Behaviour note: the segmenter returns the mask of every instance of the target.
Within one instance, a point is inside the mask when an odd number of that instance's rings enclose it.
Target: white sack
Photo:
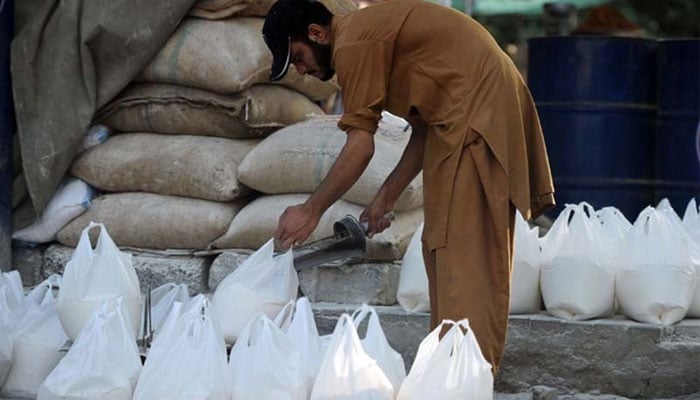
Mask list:
[[[43,213],[29,226],[13,232],[12,237],[13,239],[29,243],[45,243],[55,241],[59,231],[71,221],[83,213],[89,208],[90,202],[94,194],[93,189],[85,182],[76,178],[68,178],[61,184],[52,197]]]
[[[286,194],[259,197],[244,207],[234,218],[226,233],[212,243],[215,248],[230,248],[257,249],[273,236],[278,224],[281,215],[287,207],[302,203],[308,198],[309,194]],[[410,211],[397,213],[395,218],[390,227],[381,233],[367,239],[367,253],[363,258],[367,260],[396,260],[402,257],[413,233],[423,219],[423,212],[421,208]],[[365,207],[342,200],[338,200],[321,217],[317,226],[305,243],[311,242],[333,234],[333,224],[347,215],[359,216]]]
[[[41,384],[63,357],[64,353],[59,351],[68,338],[62,328],[56,310],[52,291],[42,283],[41,290],[34,293],[43,293],[43,298],[39,304],[33,300],[28,302],[26,313],[13,334],[13,360],[11,368],[2,388],[3,395],[10,397],[35,397]]]
[[[316,189],[329,172],[346,141],[347,134],[337,127],[339,116],[320,118],[313,118],[281,129],[266,138],[245,157],[239,168],[238,178],[246,185],[266,194],[309,193]],[[341,197],[345,200],[362,205],[369,205],[384,181],[398,163],[405,147],[403,143],[385,138],[385,136],[408,136],[396,125],[382,124],[374,139],[375,145],[374,155],[368,166],[355,184]],[[414,209],[422,205],[422,175],[418,175],[407,187],[397,201],[395,211],[402,211]],[[382,131],[390,132],[385,135]]]
[[[37,400],[131,400],[141,369],[141,362],[126,305],[122,298],[104,300],[95,311],[65,356],[40,387]]]
[[[366,354],[350,316],[344,313],[338,320],[316,379],[311,396],[311,400],[393,400],[395,395],[392,384],[375,360]]]
[[[690,248],[668,212],[647,207],[639,216],[621,247],[618,275],[616,282],[616,294],[621,310],[627,317],[643,322],[671,325],[683,319],[691,304],[697,284],[697,274]]]
[[[614,308],[615,271],[609,264],[603,261],[608,257],[601,235],[601,226],[591,206],[585,202],[578,205],[567,205],[558,217],[547,234],[543,246],[543,261],[540,281],[543,298],[547,311],[557,317],[572,320],[582,320],[612,315]]]
[[[518,314],[539,313],[541,308],[540,273],[542,258],[538,235],[538,228],[531,228],[518,211],[516,211],[514,242],[513,274],[511,282],[510,305],[509,303],[510,314]]]
[[[264,314],[259,314],[247,324],[241,333],[231,351],[228,376],[231,381],[234,399],[243,400],[303,400],[308,398],[306,384],[299,351],[294,342],[290,339]]]
[[[170,311],[173,316],[173,323],[164,327],[160,334],[155,337],[134,393],[134,400],[166,399],[171,400],[229,400],[231,390],[227,375],[226,350],[222,335],[212,319],[210,302],[201,294],[191,300],[181,316],[179,312],[179,304]]]
[[[123,297],[123,302],[128,314],[126,318],[130,321],[132,336],[136,337],[140,322],[141,298],[139,282],[132,263],[132,255],[120,251],[110,237],[104,225],[91,222],[82,232],[78,245],[70,261],[66,264],[61,289],[58,296],[57,310],[65,331],[72,340],[76,339],[81,329],[104,300]],[[94,227],[99,227],[100,234],[94,251],[87,233]]]
[[[365,318],[369,317],[365,336],[361,341],[363,348],[369,357],[375,360],[391,383],[395,394],[398,393],[402,383],[406,376],[405,364],[402,355],[392,348],[387,339],[381,326],[378,314],[374,308],[364,304],[353,313],[353,321],[356,329],[359,329],[361,323]]]
[[[261,312],[270,318],[274,318],[288,301],[295,299],[298,291],[298,277],[293,265],[293,258],[291,250],[274,257],[274,245],[271,238],[267,243],[248,258],[219,284],[212,298],[215,319],[221,327],[226,341],[230,343],[234,342],[247,323]]]
[[[491,365],[486,361],[481,352],[475,336],[470,328],[467,319],[457,322],[445,320],[422,341],[418,349],[414,363],[398,395],[397,400],[422,400],[429,399],[452,400],[463,400],[468,399],[489,400],[493,398],[493,376],[491,372]],[[439,335],[445,325],[453,325],[441,339]],[[462,330],[466,329],[466,335]]]
[[[108,139],[111,134],[110,128],[103,125],[98,124],[90,127],[90,128],[84,137],[81,143],[76,151],[76,155],[82,154],[84,152],[98,145],[104,143]]]
[[[397,295],[397,300],[403,309],[409,313],[418,312],[430,312],[429,284],[422,251],[422,236],[424,223],[422,223],[414,233],[404,255],[399,280]]]

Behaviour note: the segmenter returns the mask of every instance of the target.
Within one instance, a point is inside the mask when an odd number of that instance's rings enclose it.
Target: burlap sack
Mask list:
[[[89,150],[74,162],[71,167],[71,173],[102,190],[114,192],[140,191],[168,195],[174,195],[216,201],[230,201],[249,191],[235,178],[239,164],[244,157],[259,141],[255,139],[242,140],[186,135],[164,135],[145,133],[133,133],[113,136],[106,142]]]
[[[309,194],[285,194],[259,197],[243,208],[233,220],[228,230],[224,235],[213,242],[213,248],[232,248],[257,249],[268,241],[273,235],[277,227],[279,218],[287,207],[302,203],[308,198]],[[422,207],[414,210],[396,214],[396,218],[388,229],[367,241],[367,254],[365,258],[369,260],[398,260],[402,258],[413,233],[422,221],[423,216]],[[364,207],[340,199],[328,209],[322,216],[316,229],[306,243],[311,242],[333,234],[333,223],[348,215],[359,217]]]
[[[256,83],[268,82],[272,59],[271,53],[265,44],[261,32],[264,19],[257,18],[239,18],[211,21],[194,18],[184,20],[162,49],[135,81],[178,84],[225,94],[238,92]],[[325,99],[339,88],[332,82],[324,82],[309,76],[301,76],[291,67],[290,70],[280,83],[296,90],[315,100]]]
[[[235,14],[241,16],[265,16],[276,0],[198,0],[190,10],[189,15],[212,20],[221,19],[226,18]],[[357,4],[351,0],[320,0],[334,15],[343,15],[359,8]]]
[[[215,239],[225,233],[235,215],[245,203],[243,199],[226,203],[180,197],[143,193],[117,193],[103,196],[93,200],[90,210],[73,220],[58,233],[58,241],[62,244],[73,247],[77,245],[81,231],[92,221],[104,223],[114,241],[120,246],[126,246],[151,249],[205,249]]]
[[[167,84],[132,84],[119,97],[97,113],[96,120],[116,131],[129,132],[145,132],[201,135],[234,138],[264,137],[278,129],[304,120],[309,116],[323,115],[323,111],[305,96],[293,90],[281,86],[260,84],[233,95],[223,95],[199,89]]]
[[[245,157],[239,168],[238,178],[245,184],[256,190],[268,194],[297,193],[309,193],[315,190],[327,174],[341,150],[346,140],[346,134],[336,127],[338,116],[312,119],[281,129],[265,139]],[[404,142],[409,134],[404,132],[394,125],[382,124],[375,139],[375,150],[374,155],[366,170],[355,184],[342,198],[351,202],[364,205],[370,204],[381,185],[399,161],[404,148]],[[422,174],[410,183],[398,200],[395,209],[399,211],[414,209],[422,205]]]

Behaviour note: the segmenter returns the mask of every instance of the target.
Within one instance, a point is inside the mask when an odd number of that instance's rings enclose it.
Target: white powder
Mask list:
[[[227,343],[231,343],[235,341],[247,323],[260,313],[264,313],[269,318],[273,319],[279,312],[283,308],[285,303],[270,299],[252,291],[242,285],[234,284],[224,290],[217,291],[212,300],[214,308],[214,316],[222,330]]]
[[[20,337],[14,340],[13,361],[9,374],[1,392],[9,397],[35,397],[40,386],[49,374],[56,366],[66,353],[59,352],[58,348],[47,345],[43,343]]]

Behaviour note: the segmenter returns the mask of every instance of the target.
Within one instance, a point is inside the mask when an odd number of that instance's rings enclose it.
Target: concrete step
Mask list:
[[[395,305],[401,266],[400,262],[371,262],[353,261],[300,270],[298,274],[301,292],[313,302],[328,302],[353,304],[364,303],[375,305]],[[168,282],[188,284],[192,294],[213,292],[221,281],[247,259],[251,252],[241,251],[205,256],[187,256],[152,254],[145,252],[133,252],[134,265],[144,291],[149,287],[153,288]],[[62,273],[67,262],[71,259],[74,249],[56,244],[43,248],[13,248],[13,266],[20,272],[25,286],[32,287],[53,273]]]
[[[505,353],[500,372],[496,380],[496,391],[504,393],[519,393],[526,398],[545,398],[579,392],[594,395],[604,393],[634,398],[700,398],[700,320],[688,319],[670,327],[639,323],[619,317],[587,321],[566,321],[544,314],[511,316]],[[408,314],[400,308],[395,307],[376,307],[386,334],[393,347],[403,355],[407,368],[412,364],[418,346],[429,330],[429,315],[425,313]],[[339,316],[344,312],[352,312],[360,305],[314,303],[314,309],[319,330],[323,334],[331,333]],[[536,385],[553,389],[534,396],[530,392]]]
[[[395,305],[401,264],[397,262],[370,262],[356,261],[333,264],[300,270],[298,274],[301,292],[313,302],[320,302],[358,304],[365,303],[375,305]],[[213,261],[209,276],[209,287],[212,292],[223,279],[241,264],[247,258],[247,254],[231,252],[224,252]]]

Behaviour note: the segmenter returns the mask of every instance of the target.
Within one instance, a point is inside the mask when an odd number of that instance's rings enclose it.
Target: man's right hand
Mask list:
[[[300,245],[308,239],[315,229],[318,224],[321,214],[314,210],[305,203],[289,207],[284,211],[279,220],[278,227],[274,235],[276,247],[280,250],[287,250],[291,247]]]

